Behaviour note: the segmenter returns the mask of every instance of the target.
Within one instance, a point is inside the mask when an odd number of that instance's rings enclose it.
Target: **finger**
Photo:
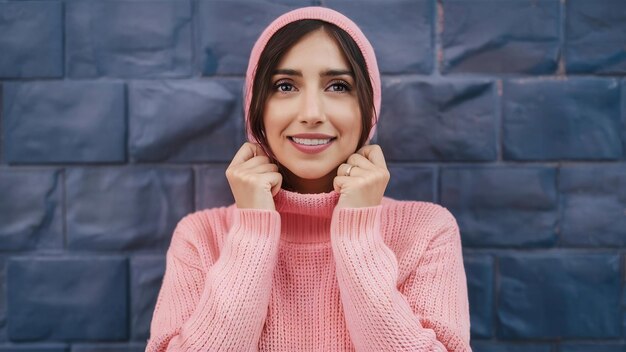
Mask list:
[[[349,164],[344,163],[340,165],[339,166],[337,170],[337,176],[346,176],[347,170],[350,166]]]
[[[387,168],[385,159],[381,147],[375,144],[373,145],[368,145],[363,147],[356,152],[361,155],[362,155],[369,160],[375,165],[381,167]]]
[[[276,195],[280,190],[282,186],[282,174],[281,174],[277,172],[276,173],[272,173],[274,182],[272,187],[271,190],[272,196],[276,196]]]
[[[257,156],[247,160],[243,163],[239,165],[239,168],[243,170],[248,170],[256,167],[260,165],[268,164],[272,164],[269,158],[270,157],[262,156]]]
[[[272,196],[274,196],[278,193],[281,188],[282,182],[282,174],[281,174],[277,172],[268,172],[270,173],[265,173],[260,176],[264,182],[269,185]]]
[[[255,156],[263,156],[268,157],[268,155],[265,151],[262,146],[256,143],[254,143],[255,147]]]
[[[258,165],[247,170],[250,172],[258,174],[269,173],[274,172],[278,172],[278,166],[274,164],[271,164],[268,163],[264,164]]]
[[[367,173],[371,172],[371,170],[367,170],[351,164],[347,164],[345,163],[340,165],[337,171],[337,175],[339,176],[361,176]],[[348,169],[350,169],[350,173],[350,175],[347,174]],[[351,170],[350,168],[352,166]]]
[[[241,164],[250,159],[258,155],[258,145],[252,143],[246,142],[240,148],[233,158],[230,164],[229,163],[229,168],[232,166]]]
[[[377,167],[368,159],[364,156],[356,153],[351,155],[348,159],[346,163],[349,164],[354,165],[362,169],[369,170],[375,170]]]
[[[349,182],[349,176],[338,176],[333,179],[333,187],[336,192],[341,193],[342,190],[346,183]]]

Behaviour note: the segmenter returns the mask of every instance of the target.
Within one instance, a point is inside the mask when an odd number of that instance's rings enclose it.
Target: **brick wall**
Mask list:
[[[392,175],[387,195],[395,198],[434,201],[452,210],[461,228],[471,308],[472,342],[475,351],[623,351],[626,347],[626,108],[626,3],[622,0],[414,0],[372,1],[322,0],[321,4],[343,12],[360,25],[375,47],[383,77],[383,104],[377,142],[383,147]],[[233,202],[223,172],[243,140],[241,88],[249,52],[259,33],[274,17],[296,6],[321,3],[304,1],[118,0],[1,0],[0,11],[0,351],[31,351],[114,352],[143,350],[165,264],[164,257],[174,226],[186,213]]]

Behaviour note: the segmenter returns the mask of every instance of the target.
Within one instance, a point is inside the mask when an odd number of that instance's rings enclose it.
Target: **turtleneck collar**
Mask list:
[[[281,240],[283,243],[296,244],[320,244],[329,245],[330,241],[330,227],[333,211],[339,199],[340,194],[334,191],[326,193],[304,194],[281,189],[274,198],[276,209],[281,215]]]
[[[333,190],[333,191],[326,193],[304,194],[281,189],[274,198],[276,209],[279,213],[285,213],[300,214],[315,217],[331,218],[334,209],[339,199],[340,194]]]

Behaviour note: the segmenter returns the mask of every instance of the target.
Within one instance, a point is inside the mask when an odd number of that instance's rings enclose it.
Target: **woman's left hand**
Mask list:
[[[382,150],[379,145],[366,145],[350,156],[345,163],[340,165],[337,170],[337,175],[333,181],[334,190],[341,194],[336,208],[352,208],[376,206],[380,205],[387,185],[389,181],[390,177]]]

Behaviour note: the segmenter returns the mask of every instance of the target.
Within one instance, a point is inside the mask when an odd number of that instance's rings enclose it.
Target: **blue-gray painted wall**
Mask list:
[[[377,141],[382,147],[393,175],[386,195],[396,198],[438,202],[452,211],[460,225],[470,299],[472,346],[476,352],[535,352],[626,351],[626,1],[620,0],[403,0],[381,1],[215,0],[0,0],[0,351],[34,351],[111,352],[143,351],[164,269],[164,255],[177,221],[192,211],[233,203],[223,171],[244,140],[241,89],[250,49],[262,29],[279,14],[301,5],[318,4],[340,10],[359,24],[376,49],[383,80],[383,103]]]

